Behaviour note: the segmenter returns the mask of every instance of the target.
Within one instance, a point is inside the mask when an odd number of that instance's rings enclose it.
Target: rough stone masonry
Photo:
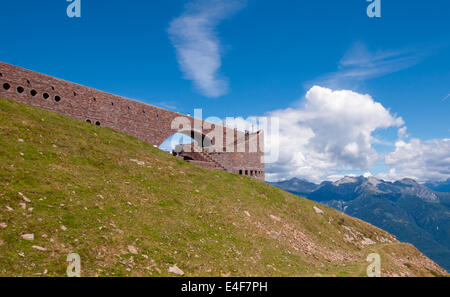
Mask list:
[[[156,146],[160,146],[167,138],[180,131],[172,128],[172,122],[179,117],[184,117],[191,122],[191,131],[184,130],[180,132],[192,137],[199,133],[203,140],[212,130],[223,129],[224,151],[212,151],[205,149],[202,143],[200,151],[186,151],[182,150],[175,155],[198,166],[209,169],[225,171],[236,174],[241,174],[264,180],[265,173],[263,159],[264,152],[263,141],[264,134],[262,130],[255,133],[245,132],[202,121],[200,131],[194,129],[194,118],[129,99],[59,79],[15,66],[0,62],[0,97],[9,99],[62,114],[97,125],[105,126],[132,136]],[[257,141],[257,149],[250,149],[250,139]],[[239,142],[244,142],[244,150],[237,149]],[[214,144],[214,138],[210,141]]]

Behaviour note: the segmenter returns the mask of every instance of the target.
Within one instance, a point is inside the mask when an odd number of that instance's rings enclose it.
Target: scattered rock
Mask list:
[[[342,239],[346,242],[350,242],[349,243],[354,241],[354,238],[351,236],[347,234],[344,234],[344,238]]]
[[[33,241],[34,239],[34,234],[23,234],[21,235],[22,239],[30,241]]]
[[[5,229],[7,226],[7,224],[3,222],[1,222],[0,225],[0,229]]]
[[[131,245],[128,246],[128,251],[132,254],[138,254],[138,252],[136,248],[137,247],[135,247]]]
[[[33,245],[32,248],[33,248],[40,251],[47,251],[47,249],[43,247],[35,245]]]
[[[244,212],[247,217],[251,217],[250,213],[248,211],[244,211]]]
[[[278,217],[273,215],[270,215],[270,218],[275,221],[281,222],[281,218]]]
[[[4,206],[6,207],[7,211],[12,212],[14,211],[14,209],[8,206],[8,205]]]
[[[144,161],[140,161],[136,159],[130,159],[130,161],[135,163],[141,166],[145,166],[146,163]]]
[[[23,143],[25,141],[23,139],[19,138],[18,141],[19,142]]]
[[[63,225],[61,225],[60,229],[64,231],[68,230],[66,229],[68,228]]]
[[[369,238],[365,238],[365,236],[361,242],[361,244],[364,248],[364,246],[376,244],[376,242]]]
[[[26,208],[26,204],[22,202],[18,204],[20,205],[20,207],[25,210]]]
[[[324,212],[320,209],[318,207],[314,206],[313,208],[316,213],[319,214],[324,214]]]
[[[173,273],[179,275],[184,275],[184,272],[179,268],[178,268],[176,264],[174,266],[170,267],[169,266],[168,272]]]
[[[18,256],[25,257],[25,254],[22,252],[21,252],[17,254],[20,255]]]
[[[22,197],[25,202],[29,203],[32,201],[26,197],[23,193],[19,192],[17,193]]]

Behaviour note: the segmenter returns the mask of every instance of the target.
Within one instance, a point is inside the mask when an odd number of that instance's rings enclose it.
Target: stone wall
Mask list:
[[[172,128],[172,121],[178,117],[185,117],[190,123],[193,131],[182,131],[186,134],[194,134],[194,126],[200,126],[201,131],[196,131],[204,136],[216,129],[222,130],[224,139],[226,139],[226,135],[234,135],[234,141],[250,137],[244,132],[208,123],[204,126],[210,129],[203,128],[204,121],[195,120],[198,124],[194,124],[194,119],[191,117],[143,103],[97,90],[42,74],[4,63],[0,62],[0,97],[6,98],[69,116],[80,120],[107,127],[135,137],[156,146],[160,145],[168,138],[178,132],[178,127]],[[236,173],[248,171],[250,177],[250,170],[257,170],[263,173],[254,177],[264,180],[264,165],[261,161],[263,147],[258,147],[257,153],[247,151],[242,153],[228,152],[210,153],[211,157],[229,172]]]

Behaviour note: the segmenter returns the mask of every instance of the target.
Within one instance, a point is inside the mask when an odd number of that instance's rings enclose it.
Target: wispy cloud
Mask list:
[[[447,95],[447,96],[442,99],[442,101],[443,101],[447,100],[450,96],[450,94]]]
[[[382,76],[409,68],[421,62],[429,53],[430,51],[413,49],[387,50],[370,51],[363,43],[355,43],[347,52],[339,62],[337,71],[323,76],[313,82],[323,85],[336,88],[341,87],[346,87],[357,84],[362,81]]]
[[[220,21],[230,16],[247,5],[245,0],[194,0],[185,5],[185,10],[182,15],[172,21],[168,30],[171,41],[176,49],[178,62],[185,78],[193,81],[196,88],[204,95],[208,97],[218,97],[228,93],[228,80],[218,73],[221,66],[221,48],[220,41],[215,30]]]

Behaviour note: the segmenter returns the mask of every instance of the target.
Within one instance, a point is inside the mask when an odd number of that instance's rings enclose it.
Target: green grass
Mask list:
[[[0,276],[65,275],[67,266],[66,258],[69,253],[78,253],[81,257],[82,276],[171,276],[167,269],[175,264],[189,276],[364,276],[367,267],[366,256],[372,252],[379,252],[382,258],[382,274],[434,276],[445,273],[410,245],[397,242],[391,235],[366,223],[305,199],[302,199],[264,183],[247,177],[197,168],[134,138],[106,128],[97,126],[5,99],[0,99],[0,222],[8,226],[0,231]],[[354,242],[359,243],[364,237],[373,239],[377,244],[363,247],[343,239],[350,227],[354,235]],[[34,241],[22,240],[21,234],[34,233]],[[20,204],[25,202],[19,191],[32,201],[23,210]],[[140,252],[133,255],[127,250],[130,244]],[[323,215],[315,213],[313,205],[325,211]],[[35,250],[32,245],[44,247],[47,251]],[[392,240],[390,244],[379,242],[382,238]],[[136,164],[133,159],[146,162],[144,166]],[[15,210],[8,212],[7,205]]]

